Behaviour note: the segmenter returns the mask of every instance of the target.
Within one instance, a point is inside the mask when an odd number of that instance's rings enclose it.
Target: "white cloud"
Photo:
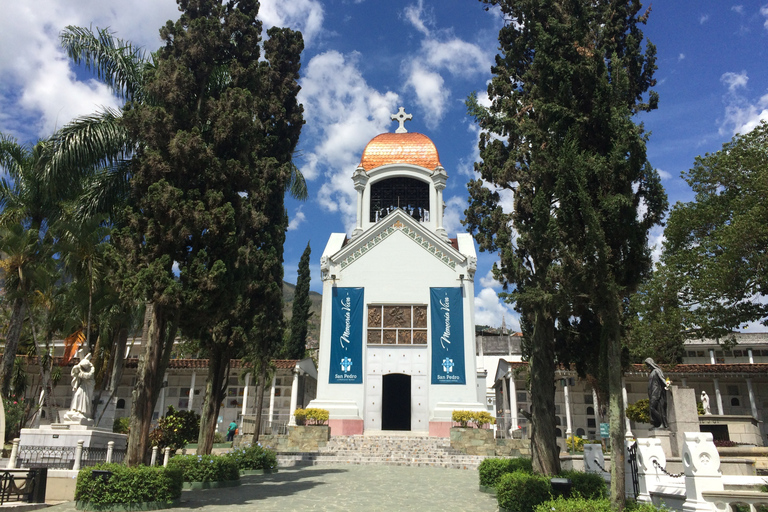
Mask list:
[[[287,231],[291,231],[296,229],[306,220],[306,216],[302,210],[304,208],[301,206],[297,208],[292,219],[289,222],[287,229]]]
[[[406,19],[410,22],[413,27],[426,36],[429,36],[430,32],[429,28],[426,27],[427,23],[432,24],[432,19],[424,20],[425,13],[423,6],[423,0],[419,0],[417,4],[407,6],[403,13]]]
[[[656,169],[657,172],[662,180],[667,180],[672,178],[672,174],[664,170],[660,169]]]
[[[311,46],[315,38],[321,33],[324,16],[324,11],[321,3],[316,0],[293,0],[289,1],[279,0],[264,0],[260,1],[259,18],[263,21],[265,29],[275,26],[287,27],[301,31],[306,47]]]
[[[699,21],[700,24],[703,24],[707,22],[709,18],[709,14],[705,14],[700,16]]]
[[[466,197],[455,196],[448,199],[445,203],[445,207],[443,219],[443,225],[449,235],[466,231],[461,223],[464,218],[464,211],[467,206]]]
[[[684,60],[686,56],[684,55],[686,54],[680,53],[678,56],[678,61],[680,61]]]
[[[430,128],[436,128],[439,122],[443,117],[450,94],[450,91],[444,87],[444,80],[440,74],[430,70],[423,65],[423,62],[417,60],[412,63],[410,73],[406,83],[415,92],[417,103],[422,110],[425,116],[425,121]]]
[[[746,91],[741,91],[747,89],[748,77],[745,70],[740,73],[728,72],[722,75],[721,82],[728,87],[728,92],[724,98],[726,104],[724,117],[719,132],[726,133],[730,130],[732,134],[741,133],[746,133],[752,130],[763,120],[768,120],[768,93],[754,100],[746,96]]]
[[[740,73],[728,72],[724,73],[721,77],[721,82],[727,86],[730,92],[734,92],[740,88],[746,88],[749,79],[745,70]]]
[[[334,50],[314,56],[306,66],[299,99],[304,105],[304,117],[307,123],[302,138],[302,158],[301,171],[307,179],[312,180],[322,177],[323,183],[320,188],[318,199],[322,207],[328,211],[342,213],[348,230],[354,228],[357,198],[352,183],[351,176],[359,161],[361,153],[368,141],[376,135],[385,131],[391,123],[390,114],[397,109],[399,98],[395,92],[382,93],[368,86],[358,67],[359,54],[344,55]]]
[[[764,29],[765,27],[767,31],[768,29],[768,4],[762,6],[759,11],[761,15],[765,17],[767,19],[764,23]]]
[[[502,301],[494,290],[490,288],[483,288],[474,300],[475,306],[475,323],[478,325],[488,325],[492,327],[497,327],[501,325],[503,318],[509,331],[517,332],[520,331],[519,314],[513,310],[512,306]]]
[[[488,270],[485,276],[480,277],[479,281],[482,288],[502,289],[502,284],[498,281],[494,277],[492,268]],[[497,260],[496,264],[498,265],[499,263]]]
[[[663,245],[666,239],[664,233],[664,228],[661,226],[654,226],[649,233],[649,241],[648,241],[652,259],[654,265],[660,261]]]
[[[743,14],[744,10],[743,5],[735,5],[731,7],[731,10],[739,14]]]

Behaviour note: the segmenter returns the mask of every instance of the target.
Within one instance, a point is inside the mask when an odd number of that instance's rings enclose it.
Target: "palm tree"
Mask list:
[[[0,372],[0,388],[4,396],[8,396],[11,383],[13,364],[17,351],[22,325],[28,309],[28,296],[32,289],[32,274],[36,266],[46,257],[47,248],[51,243],[49,225],[61,216],[60,202],[43,181],[42,177],[49,160],[50,141],[40,141],[33,146],[19,144],[14,138],[0,133],[0,168],[7,174],[0,179],[0,250],[3,254],[3,266],[6,292],[13,305]]]

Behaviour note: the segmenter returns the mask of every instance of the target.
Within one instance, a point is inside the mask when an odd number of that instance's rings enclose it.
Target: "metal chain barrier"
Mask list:
[[[610,473],[610,471],[606,470],[595,458],[594,462],[602,471],[606,473]]]
[[[684,476],[684,472],[683,472],[676,474],[669,473],[666,469],[661,466],[655,458],[653,461],[653,465],[663,473],[668,476],[672,478],[680,478]]]

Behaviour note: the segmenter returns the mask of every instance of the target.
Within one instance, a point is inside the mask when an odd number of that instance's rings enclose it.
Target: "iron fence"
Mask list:
[[[46,467],[52,469],[73,469],[74,465],[76,447],[57,447],[35,446],[19,446],[16,467],[21,468]]]
[[[290,418],[289,414],[276,415],[270,420],[267,415],[263,415],[260,424],[259,435],[268,434],[283,435],[287,434],[287,428]],[[245,415],[241,417],[241,424],[238,433],[244,435],[252,435],[255,433],[256,415]]]

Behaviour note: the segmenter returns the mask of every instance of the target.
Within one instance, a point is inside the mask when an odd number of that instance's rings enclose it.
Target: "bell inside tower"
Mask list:
[[[370,217],[370,222],[377,222],[399,208],[407,213],[416,220],[420,222],[429,222],[429,185],[425,182],[417,179],[405,177],[394,177],[371,184]]]

